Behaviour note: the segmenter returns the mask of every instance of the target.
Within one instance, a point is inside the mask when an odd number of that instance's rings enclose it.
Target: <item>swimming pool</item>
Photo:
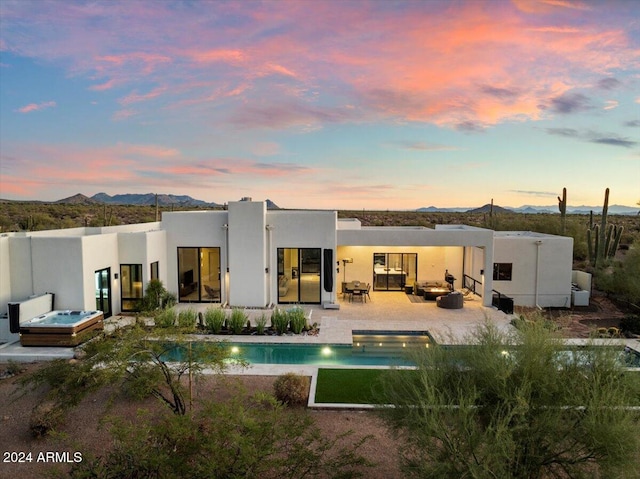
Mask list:
[[[328,344],[324,345],[297,344],[233,343],[229,344],[232,357],[242,358],[252,364],[299,364],[325,366],[343,365],[380,366],[410,366],[415,364],[408,359],[408,352],[417,348],[429,347],[433,340],[427,331],[386,331],[354,330],[352,333],[353,343],[349,345]]]
[[[408,359],[408,352],[420,348],[427,347],[434,342],[427,331],[353,331],[353,344],[306,344],[284,343],[251,343],[225,342],[224,345],[229,349],[230,357],[234,359],[241,359],[251,364],[277,364],[300,365],[329,366],[344,365],[351,366],[414,366],[413,362]],[[167,354],[167,360],[180,360],[181,351],[176,349]],[[194,342],[192,347],[197,347],[198,342]]]
[[[277,364],[323,366],[416,366],[410,358],[410,352],[432,346],[436,343],[427,331],[391,331],[356,330],[352,332],[353,344],[306,344],[284,343],[252,343],[226,342],[222,343],[229,350],[230,358],[243,360],[251,364]],[[627,367],[640,368],[640,355],[634,351],[620,350],[621,360]],[[568,347],[562,354],[578,354],[589,360],[584,347]],[[180,360],[181,353],[179,349],[174,349],[167,354],[167,361]],[[444,346],[450,349],[472,347],[467,345],[464,346]],[[198,342],[194,342],[192,347],[197,347]]]

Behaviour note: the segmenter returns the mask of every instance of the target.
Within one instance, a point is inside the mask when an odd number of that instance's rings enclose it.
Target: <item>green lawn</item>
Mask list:
[[[381,369],[327,369],[321,368],[318,372],[317,386],[315,400],[316,403],[334,403],[367,404],[375,403],[374,395],[380,388],[379,377],[386,371]]]

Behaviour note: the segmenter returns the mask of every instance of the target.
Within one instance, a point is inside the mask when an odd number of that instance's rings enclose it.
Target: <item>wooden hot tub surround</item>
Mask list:
[[[78,316],[78,321],[71,324],[38,324],[38,318],[20,324],[20,341],[22,346],[76,346],[86,340],[85,333],[97,330],[102,330],[104,317],[103,313],[99,311],[94,312],[88,316],[86,311],[71,311],[63,314],[70,316]],[[62,312],[53,311],[47,314],[57,314]]]

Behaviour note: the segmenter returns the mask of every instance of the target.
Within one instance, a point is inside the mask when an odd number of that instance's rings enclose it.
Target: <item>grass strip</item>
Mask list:
[[[381,369],[337,369],[319,368],[318,373],[315,403],[337,403],[360,404],[375,404],[379,403],[380,392],[381,388],[380,377],[386,371]]]

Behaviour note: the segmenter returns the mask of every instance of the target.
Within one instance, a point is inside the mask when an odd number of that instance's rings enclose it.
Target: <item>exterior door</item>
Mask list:
[[[417,278],[417,253],[374,253],[373,260],[373,264],[374,290],[383,291],[400,291],[407,285],[413,285]]]
[[[95,271],[95,287],[96,309],[102,311],[105,319],[112,315],[111,302],[111,295],[110,268],[106,268],[101,270]]]
[[[278,303],[292,303],[319,304],[321,299],[321,248],[278,248],[277,252],[278,262]]]

